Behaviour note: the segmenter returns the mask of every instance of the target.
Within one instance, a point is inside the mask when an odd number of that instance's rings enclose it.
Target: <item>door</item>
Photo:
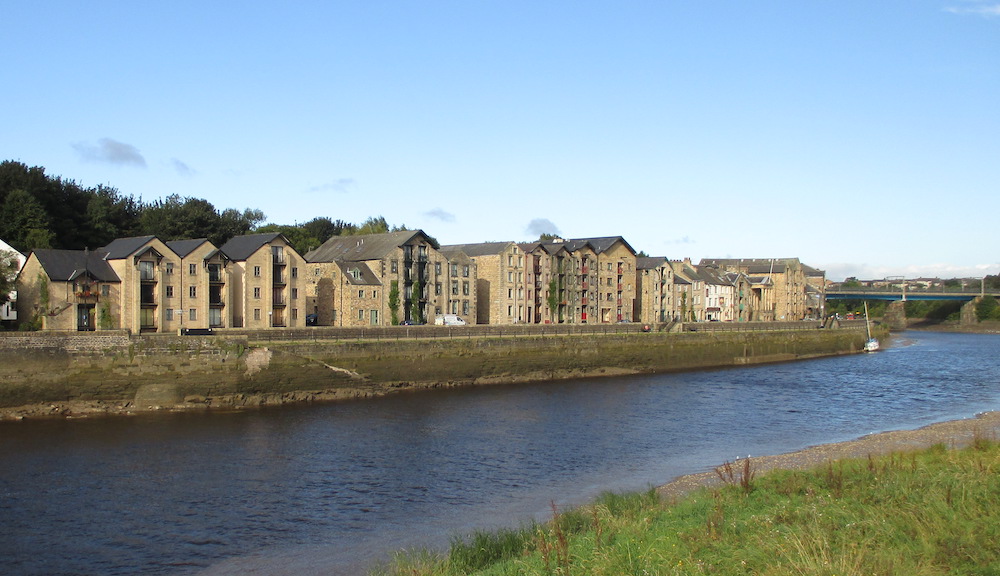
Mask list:
[[[77,327],[78,331],[95,331],[95,304],[79,304],[77,307]]]

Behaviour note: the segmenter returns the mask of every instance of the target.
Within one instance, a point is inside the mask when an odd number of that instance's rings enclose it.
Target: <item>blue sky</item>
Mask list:
[[[149,202],[173,193],[210,200],[217,208],[260,208],[273,223],[291,224],[322,216],[356,222],[381,214],[392,224],[424,229],[444,244],[535,239],[541,231],[576,237],[623,235],[636,250],[671,257],[797,257],[831,276],[977,276],[1000,273],[1000,236],[996,231],[1000,165],[1000,2],[972,0],[705,1],[613,2],[563,1],[149,2],[3,1],[0,159],[19,161],[89,187],[104,184]]]

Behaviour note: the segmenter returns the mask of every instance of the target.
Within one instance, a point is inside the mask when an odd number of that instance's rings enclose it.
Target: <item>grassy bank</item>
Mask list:
[[[551,522],[509,530],[477,534],[455,540],[447,553],[411,552],[399,555],[391,565],[375,573],[389,575],[585,575],[751,574],[870,575],[999,574],[1000,566],[1000,509],[995,505],[1000,494],[1000,443],[979,436],[965,449],[947,449],[942,443],[925,450],[834,461],[810,470],[777,470],[758,475],[752,459],[725,465],[716,470],[720,485],[695,491],[675,501],[666,501],[655,491],[627,495],[607,494],[588,507],[566,511],[554,510]]]

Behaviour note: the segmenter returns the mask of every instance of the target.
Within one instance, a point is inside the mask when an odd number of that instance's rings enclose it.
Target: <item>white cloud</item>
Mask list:
[[[84,161],[99,162],[120,165],[130,165],[146,168],[146,163],[145,159],[136,147],[130,144],[120,142],[110,138],[102,138],[95,143],[83,142],[72,143],[72,146]]]
[[[455,215],[444,210],[440,208],[436,208],[424,213],[424,215],[430,218],[449,223],[455,222]]]
[[[525,232],[535,238],[539,237],[542,234],[552,234],[557,236],[561,234],[558,227],[551,221],[544,218],[537,218],[531,220],[526,227]]]
[[[995,275],[1000,274],[1000,263],[972,265],[935,264],[921,265],[889,265],[871,264],[833,263],[816,267],[826,271],[826,276],[828,280],[840,281],[848,277],[854,277],[864,280],[878,280],[890,277],[902,277],[910,279],[921,278],[939,278],[943,279],[958,278],[978,278],[988,275]]]
[[[197,174],[197,172],[185,163],[179,159],[173,158],[171,161],[171,165],[178,174],[185,177],[191,177]]]
[[[321,192],[347,193],[353,190],[356,186],[356,181],[352,178],[339,178],[334,181],[311,187],[307,191],[316,193]]]
[[[960,6],[950,6],[945,8],[945,11],[962,15],[976,15],[988,17],[1000,17],[1000,4],[989,2],[980,2],[972,1]]]

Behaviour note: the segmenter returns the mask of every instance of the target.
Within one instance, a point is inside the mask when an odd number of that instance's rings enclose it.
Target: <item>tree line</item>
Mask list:
[[[266,223],[266,216],[261,210],[252,208],[219,210],[208,200],[175,194],[148,203],[108,186],[82,187],[74,181],[48,175],[43,167],[30,167],[17,161],[5,161],[0,164],[0,238],[22,253],[35,249],[79,249],[103,247],[116,238],[154,235],[165,241],[183,239],[206,238],[219,247],[233,237],[250,233],[279,232],[285,235],[294,249],[302,254],[334,236],[379,233],[406,229],[406,226],[390,226],[383,217],[372,217],[359,225],[326,217],[317,217],[305,223],[290,225]]]

